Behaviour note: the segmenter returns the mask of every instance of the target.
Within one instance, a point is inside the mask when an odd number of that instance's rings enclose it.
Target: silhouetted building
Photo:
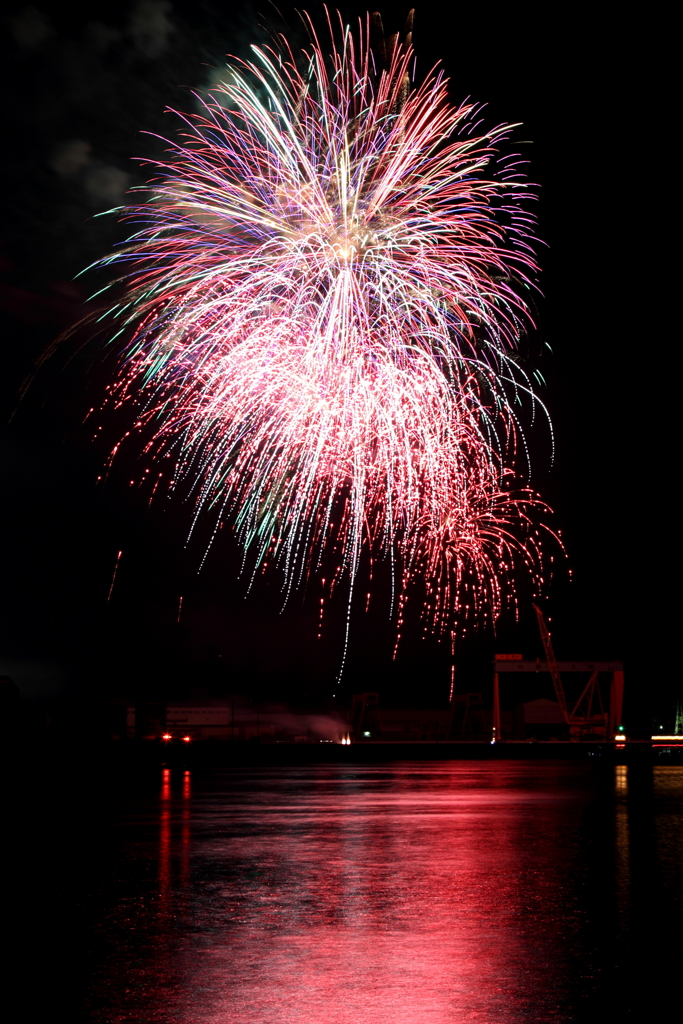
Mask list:
[[[350,726],[351,736],[355,742],[381,741],[412,742],[442,742],[451,740],[482,740],[490,726],[483,708],[483,698],[481,693],[455,694],[450,704],[444,707],[395,707],[380,705],[379,693],[365,693],[352,695]]]
[[[340,742],[347,737],[347,723],[339,718],[324,714],[292,712],[281,705],[265,704],[253,704],[242,697],[236,696],[231,698],[211,699],[206,698],[178,700],[165,704],[155,703],[138,704],[134,707],[121,705],[119,719],[126,719],[125,735],[147,740],[164,738],[171,739],[247,741],[254,740],[269,742]]]
[[[519,724],[522,728],[522,735],[518,738],[534,738],[540,740],[568,738],[568,729],[559,702],[546,698],[541,698],[521,704],[516,710],[516,732],[519,732]]]

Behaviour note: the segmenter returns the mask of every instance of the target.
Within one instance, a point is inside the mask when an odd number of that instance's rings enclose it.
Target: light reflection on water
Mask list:
[[[91,979],[85,1020],[105,1024],[127,1021],[175,1024],[468,1024],[564,1022],[593,1019],[616,959],[629,960],[625,943],[633,904],[628,771],[612,768],[611,787],[599,788],[586,768],[559,763],[443,762],[371,766],[326,766],[232,770],[191,777],[190,772],[163,770],[158,798],[131,805],[124,814],[117,900],[102,925],[108,950]],[[669,801],[670,819],[660,821],[651,839],[673,866],[680,851],[680,803],[683,769],[656,769],[654,783]],[[679,900],[680,890],[673,881],[670,895]]]

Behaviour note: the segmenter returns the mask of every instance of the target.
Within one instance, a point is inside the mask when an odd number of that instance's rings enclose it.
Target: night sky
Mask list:
[[[126,416],[95,415],[116,366],[116,352],[79,330],[38,365],[53,339],[83,315],[82,301],[105,281],[97,272],[73,279],[125,235],[115,219],[93,216],[123,201],[126,189],[146,179],[136,157],[157,157],[164,147],[153,134],[172,135],[178,122],[165,108],[195,110],[192,94],[212,85],[226,53],[247,56],[249,43],[265,42],[283,20],[269,4],[140,0],[134,3],[100,3],[89,12],[68,3],[17,5],[6,19],[4,209],[1,230],[3,348],[1,454],[3,499],[0,672],[11,675],[27,698],[62,694],[217,695],[233,691],[294,702],[328,698],[341,657],[343,603],[329,610],[322,641],[316,641],[319,590],[315,581],[281,613],[280,579],[261,581],[246,599],[238,552],[226,526],[198,574],[212,523],[207,518],[186,546],[192,506],[177,496],[149,501],[149,491],[128,485],[140,476],[139,448],[128,446],[104,485],[97,483],[111,448],[127,428]],[[557,656],[574,659],[623,658],[626,663],[626,721],[647,731],[653,714],[670,729],[677,694],[670,670],[672,617],[663,588],[668,576],[670,524],[661,517],[668,495],[656,495],[658,441],[651,411],[666,390],[637,354],[661,341],[648,336],[638,284],[647,277],[641,223],[631,219],[635,142],[649,116],[642,34],[617,8],[588,5],[456,5],[445,19],[443,5],[427,2],[417,8],[414,38],[420,75],[441,59],[451,80],[451,98],[487,101],[486,123],[523,122],[514,136],[541,191],[538,205],[542,294],[537,310],[538,326],[520,348],[525,367],[541,371],[547,384],[540,392],[555,425],[556,453],[551,465],[548,430],[529,425],[533,485],[554,509],[569,557],[557,563],[547,604]],[[394,663],[391,658],[393,635],[382,600],[368,617],[355,613],[350,656],[340,694],[378,688],[387,699],[445,699],[449,680],[449,646],[423,637],[415,621]],[[488,688],[493,651],[542,655],[531,607],[524,604],[519,625],[509,616],[491,633],[468,637],[457,647],[458,690]],[[401,28],[408,8],[381,5],[387,31]],[[283,18],[301,35],[290,7],[278,5]],[[112,593],[107,601],[118,551],[123,551]],[[22,382],[33,374],[31,386],[21,399]],[[344,5],[349,17],[366,8]]]

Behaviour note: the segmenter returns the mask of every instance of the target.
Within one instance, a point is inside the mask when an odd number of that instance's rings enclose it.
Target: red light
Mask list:
[[[164,741],[168,741],[172,739],[172,734],[168,733],[166,733],[161,736]]]
[[[189,736],[184,736],[183,739],[184,742],[188,743],[191,741],[191,737]]]

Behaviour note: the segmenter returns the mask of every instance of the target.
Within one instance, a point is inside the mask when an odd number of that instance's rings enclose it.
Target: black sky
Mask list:
[[[79,335],[63,345],[39,371],[26,397],[17,404],[21,383],[50,342],[81,315],[81,302],[98,280],[73,277],[123,236],[115,220],[93,215],[121,201],[126,188],[145,179],[134,157],[158,155],[162,144],[141,131],[170,135],[176,124],[163,108],[193,109],[191,90],[207,88],[225,53],[244,54],[282,22],[269,4],[142,0],[84,8],[66,3],[14,7],[7,28],[3,238],[3,536],[0,670],[15,676],[26,695],[65,690],[172,693],[195,686],[214,693],[235,689],[292,699],[329,694],[340,657],[342,608],[331,609],[322,643],[315,640],[318,593],[310,593],[280,614],[278,580],[259,586],[247,600],[237,574],[239,558],[226,528],[198,576],[209,524],[185,547],[192,508],[176,499],[155,501],[127,482],[140,471],[133,448],[119,462],[105,487],[95,483],[124,423],[96,416],[82,425],[89,407],[98,407],[116,360],[97,342],[79,348]],[[567,567],[557,572],[548,600],[558,655],[573,658],[625,658],[631,702],[626,715],[648,727],[651,713],[669,714],[676,698],[668,645],[667,544],[651,495],[658,443],[648,422],[642,370],[643,322],[633,312],[636,286],[649,272],[633,230],[629,143],[646,122],[652,95],[645,80],[650,58],[642,25],[613,5],[445,5],[428,2],[418,5],[414,40],[422,73],[440,58],[451,80],[452,99],[487,101],[486,123],[523,122],[516,138],[540,187],[539,224],[543,298],[538,307],[538,329],[524,342],[523,355],[547,380],[541,396],[551,413],[557,443],[551,466],[547,432],[531,427],[532,483],[552,505],[568,551]],[[367,618],[358,610],[343,691],[377,687],[385,693],[444,695],[448,684],[448,650],[412,630],[396,662],[391,662],[392,632],[378,611]],[[460,645],[461,688],[482,688],[494,649],[541,654],[531,609],[524,607],[520,624],[505,620],[496,640],[487,632]],[[381,5],[387,30],[400,28],[408,8]],[[118,552],[123,552],[110,602],[107,597]],[[286,22],[297,25],[290,7],[277,5]],[[358,14],[364,6],[345,5],[345,14]]]

